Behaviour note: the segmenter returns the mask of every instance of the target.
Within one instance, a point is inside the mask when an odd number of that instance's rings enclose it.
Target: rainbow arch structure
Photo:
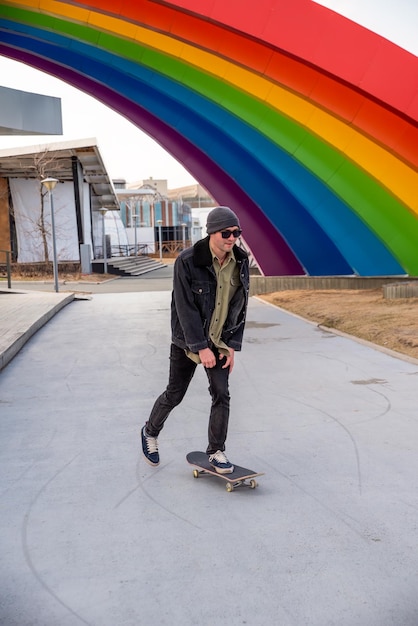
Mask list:
[[[3,1],[0,7],[0,54],[56,76],[108,105],[146,132],[176,158],[210,192],[219,204],[227,204],[239,214],[245,238],[265,275],[418,275],[418,57],[376,34],[310,0],[262,0],[244,5],[241,0],[180,0],[176,2],[143,0],[91,0],[87,3],[50,0]]]

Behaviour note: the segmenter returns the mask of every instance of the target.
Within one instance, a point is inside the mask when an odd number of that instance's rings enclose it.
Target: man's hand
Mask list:
[[[222,367],[222,369],[224,369],[228,367],[230,368],[230,372],[231,374],[234,366],[234,349],[228,347],[229,352],[229,356],[228,356],[221,354],[219,355],[219,359],[226,359],[225,363]]]
[[[198,352],[202,365],[206,368],[213,368],[216,364],[216,359],[214,354],[210,348],[207,348],[203,349]]]
[[[206,348],[198,352],[202,365],[206,368],[211,368],[215,367],[216,363],[216,358],[214,353],[210,348]],[[234,365],[234,349],[228,348],[230,354],[228,355],[219,354],[219,359],[221,360],[225,359],[225,363],[222,365],[222,369],[229,367],[230,369],[230,373],[232,372]]]

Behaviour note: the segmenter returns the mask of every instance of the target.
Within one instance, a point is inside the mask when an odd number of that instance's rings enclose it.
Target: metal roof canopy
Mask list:
[[[119,210],[119,202],[111,179],[108,174],[95,138],[77,140],[0,150],[0,178],[17,178],[34,179],[39,177],[35,167],[35,159],[45,152],[48,162],[45,166],[45,176],[56,178],[59,182],[68,181],[73,181],[73,160],[74,156],[80,162],[83,174],[83,180],[91,186],[91,209],[94,211],[102,209],[111,210]]]

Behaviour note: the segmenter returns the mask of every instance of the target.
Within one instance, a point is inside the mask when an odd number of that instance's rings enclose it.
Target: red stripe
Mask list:
[[[308,0],[257,0],[256,11],[242,11],[242,0],[234,0],[210,2],[203,0],[180,0],[174,4],[139,0],[134,4],[119,6],[116,13],[147,28],[156,30],[216,53],[261,74],[307,98],[316,105],[322,107],[385,146],[414,167],[418,167],[418,126],[406,115],[418,120],[418,99],[414,97],[418,90],[418,59],[379,36],[327,9]],[[90,0],[89,5],[104,13],[115,14],[115,3],[111,0]],[[225,28],[210,20],[226,24]]]

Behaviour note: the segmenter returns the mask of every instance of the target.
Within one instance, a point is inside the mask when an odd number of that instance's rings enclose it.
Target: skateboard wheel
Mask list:
[[[251,479],[249,485],[251,489],[255,489],[258,485],[257,481],[253,479]]]
[[[197,469],[195,469],[194,471],[193,469],[193,474],[194,478],[198,478],[199,477],[199,473]]]
[[[229,482],[226,483],[226,488],[227,492],[232,492],[234,490],[234,486]]]

